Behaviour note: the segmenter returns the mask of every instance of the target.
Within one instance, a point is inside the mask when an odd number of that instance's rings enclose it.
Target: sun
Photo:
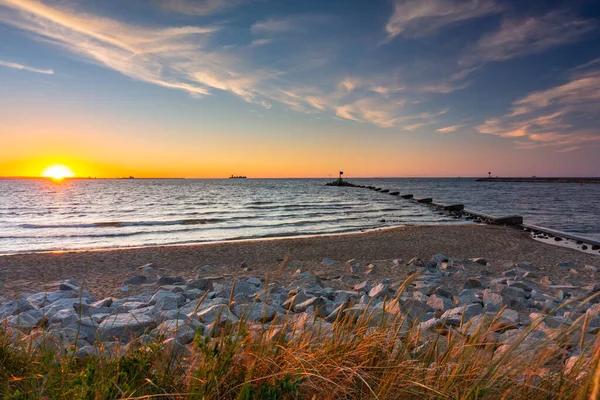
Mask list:
[[[46,177],[55,180],[62,180],[66,178],[70,178],[75,176],[75,175],[71,168],[64,165],[56,164],[57,165],[52,165],[44,169],[42,173],[42,177]]]

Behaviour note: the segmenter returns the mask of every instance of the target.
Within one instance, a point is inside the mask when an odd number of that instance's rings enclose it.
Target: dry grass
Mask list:
[[[37,341],[35,346],[29,341],[17,340],[7,329],[0,331],[0,394],[7,399],[69,398],[78,399],[184,399],[289,399],[293,398],[322,399],[551,399],[598,399],[600,391],[600,342],[597,335],[593,340],[585,340],[586,320],[561,330],[552,341],[530,341],[532,332],[543,321],[537,321],[502,352],[498,352],[496,319],[478,327],[474,334],[466,335],[468,323],[443,331],[440,335],[422,331],[407,319],[390,314],[375,318],[373,312],[366,312],[356,320],[340,317],[333,325],[316,318],[299,321],[298,317],[265,326],[244,321],[234,324],[223,323],[210,335],[196,335],[191,353],[181,357],[163,347],[161,337],[149,343],[134,342],[122,348],[116,347],[97,356],[80,359],[73,356],[73,351],[65,350],[48,341]],[[567,353],[577,353],[580,357],[569,359]]]

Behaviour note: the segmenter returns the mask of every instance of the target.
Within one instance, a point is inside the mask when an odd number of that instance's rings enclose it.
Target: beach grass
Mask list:
[[[466,321],[458,326],[435,333],[420,330],[419,325],[408,318],[384,314],[376,317],[371,310],[356,316],[341,316],[332,324],[307,314],[278,323],[252,324],[242,319],[235,323],[223,322],[215,325],[210,332],[198,332],[191,346],[170,346],[165,337],[141,338],[126,344],[98,343],[99,353],[86,357],[76,356],[74,348],[63,348],[56,340],[41,333],[35,340],[24,340],[22,336],[5,327],[0,330],[0,395],[5,399],[293,399],[552,399],[597,399],[600,395],[600,336],[585,341],[586,319],[557,330],[552,342],[541,340],[530,341],[532,333],[544,320],[535,321],[501,352],[496,341],[501,312],[494,318],[474,328]]]

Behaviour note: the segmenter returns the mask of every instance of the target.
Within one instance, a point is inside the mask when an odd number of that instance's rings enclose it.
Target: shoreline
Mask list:
[[[144,247],[111,250],[21,254],[0,256],[0,294],[8,298],[19,294],[53,287],[58,281],[73,278],[86,283],[86,287],[96,296],[120,295],[119,288],[124,281],[135,274],[141,266],[152,264],[155,273],[164,276],[182,276],[188,278],[196,275],[195,267],[209,265],[216,267],[214,275],[234,278],[271,275],[279,270],[283,259],[289,256],[292,261],[288,264],[282,279],[288,279],[297,268],[320,274],[340,274],[335,268],[324,268],[320,262],[326,257],[342,262],[354,258],[368,263],[380,260],[401,259],[405,261],[417,257],[425,260],[438,253],[462,259],[480,257],[496,260],[528,261],[545,268],[559,277],[565,273],[555,268],[558,262],[570,262],[581,266],[588,265],[600,266],[600,255],[587,254],[576,250],[534,240],[527,232],[501,226],[465,224],[444,226],[437,225],[381,228],[369,231],[307,237],[269,238],[184,245]],[[243,262],[249,267],[248,271],[240,267]]]
[[[0,254],[0,261],[5,257],[24,255],[47,254],[79,253],[84,252],[101,252],[125,250],[131,250],[155,248],[172,247],[200,246],[205,245],[218,244],[254,242],[283,240],[290,239],[305,239],[337,236],[358,235],[371,232],[391,230],[402,228],[414,228],[430,226],[469,226],[473,224],[467,221],[459,223],[444,225],[439,224],[423,225],[396,225],[361,229],[343,232],[339,232],[316,234],[307,234],[280,236],[273,236],[237,239],[230,239],[211,241],[203,241],[180,243],[171,243],[134,246],[79,249],[50,250],[36,251],[37,250],[23,252]]]
[[[479,225],[466,220],[461,222],[448,224],[393,225],[340,232],[275,236],[270,236],[236,239],[229,239],[210,241],[199,241],[180,243],[173,243],[142,245],[137,245],[118,247],[84,248],[79,249],[37,250],[9,253],[0,253],[0,261],[5,257],[24,255],[77,253],[88,252],[100,252],[156,248],[171,247],[201,246],[203,245],[271,241],[291,239],[303,239],[320,238],[336,236],[359,235],[372,232],[393,230],[401,228],[415,228],[437,226],[468,226]],[[554,246],[564,247],[588,254],[596,255],[596,251],[591,249],[591,246],[597,245],[599,241],[583,236],[576,236],[569,233],[556,230],[527,224],[520,226],[507,226],[507,227],[519,232],[523,229],[533,234],[538,233],[550,236],[547,238],[539,239],[533,235],[532,238],[537,241]],[[590,249],[586,250],[576,246],[575,241],[580,245],[579,241],[590,245]],[[566,241],[552,241],[552,237],[559,237]],[[489,226],[492,224],[483,224]]]

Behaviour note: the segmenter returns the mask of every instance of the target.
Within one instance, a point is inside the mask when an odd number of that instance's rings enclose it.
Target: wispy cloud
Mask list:
[[[500,11],[500,7],[490,0],[420,0],[416,1],[404,0],[397,0],[394,5],[394,12],[388,21],[385,28],[389,38],[393,38],[397,36],[418,37],[431,35],[436,33],[449,25],[464,21],[482,17]]]
[[[296,16],[277,18],[271,18],[259,21],[251,26],[251,31],[255,34],[267,34],[269,35],[285,33],[300,33],[305,32],[313,25],[321,23],[327,20],[327,16],[317,15],[298,15]]]
[[[481,133],[511,138],[524,138],[528,141],[519,140],[516,145],[521,148],[533,148],[551,146],[563,147],[578,144],[600,141],[600,132],[585,125],[594,119],[600,112],[600,69],[573,74],[568,82],[552,88],[531,93],[513,102],[510,112],[501,117],[488,119],[481,125],[474,128]]]
[[[420,110],[406,106],[408,97],[414,103],[426,92],[446,92],[446,89],[421,91],[415,86],[385,75],[371,76],[367,73],[353,75],[349,73],[346,78],[332,74],[330,81],[308,82],[297,76],[307,72],[290,69],[277,70],[261,65],[252,54],[253,46],[266,45],[279,32],[308,32],[310,27],[328,20],[327,16],[305,15],[282,19],[269,19],[256,23],[252,29],[253,33],[264,35],[246,47],[212,47],[211,36],[221,28],[213,26],[190,26],[170,27],[139,25],[84,12],[62,1],[58,7],[32,0],[0,0],[0,22],[26,32],[36,39],[65,49],[81,59],[109,68],[133,79],[172,89],[184,91],[194,96],[207,96],[218,90],[230,93],[248,102],[269,110],[275,102],[302,113],[328,113],[339,118],[371,124],[385,128],[418,129],[418,124],[429,124],[438,117],[437,113],[424,113]],[[296,66],[310,64],[316,58],[297,53],[298,63],[287,63]],[[314,69],[330,67],[329,60],[327,65],[316,65]]]
[[[566,12],[553,11],[541,16],[517,19],[505,19],[498,30],[485,35],[472,46],[467,49],[461,58],[460,63],[468,65],[507,60],[519,56],[544,52],[549,48],[577,41],[586,33],[593,29],[595,25],[592,21],[579,19]]]
[[[236,6],[244,2],[246,0],[156,0],[160,8],[168,12],[171,12],[190,15],[206,15],[227,10]]]
[[[455,125],[453,126],[449,126],[437,129],[436,132],[443,134],[454,132],[458,129],[464,126],[465,125]]]
[[[132,78],[165,87],[182,90],[194,95],[208,95],[211,88],[230,91],[248,100],[254,96],[249,86],[259,79],[255,76],[241,76],[230,66],[239,65],[238,60],[234,60],[226,53],[209,52],[206,46],[206,37],[219,28],[191,26],[160,28],[138,26],[77,11],[72,9],[51,7],[39,2],[30,0],[0,0],[0,22],[31,33],[41,40],[59,45],[72,52],[93,62],[106,66]]]
[[[0,60],[0,66],[31,72],[36,73],[49,75],[54,74],[54,70],[50,69],[41,69],[17,63],[6,61]]]

